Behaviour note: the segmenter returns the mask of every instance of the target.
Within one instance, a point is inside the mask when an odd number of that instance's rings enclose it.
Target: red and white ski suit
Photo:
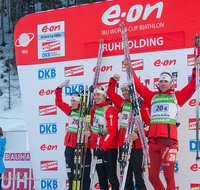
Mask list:
[[[129,168],[128,166],[127,176],[126,180],[125,187],[126,190],[130,190],[134,189],[134,185],[136,186],[137,190],[146,190],[146,188],[143,177],[143,155],[141,142],[139,138],[134,141],[133,140],[132,149],[130,153]],[[130,114],[126,112],[130,112],[131,106],[130,99],[125,99],[123,98],[115,92],[115,89],[117,81],[112,78],[114,77],[111,77],[109,82],[109,86],[107,92],[108,96],[115,105],[119,111],[120,112],[122,113],[122,118],[123,122],[121,123],[117,138],[117,144],[119,147],[119,160],[121,160],[122,150],[122,149],[124,142],[127,129],[127,124],[124,124],[128,121],[129,117],[125,117],[126,119],[124,121],[123,117],[128,115]],[[142,101],[141,113],[143,121],[144,121],[146,125],[144,129],[145,129],[145,135],[147,136],[150,123],[150,110],[147,106],[145,101]],[[133,174],[134,172],[135,181],[135,185],[133,182]],[[138,133],[138,131],[135,132]]]
[[[112,106],[111,106],[107,108],[105,114],[106,122],[107,120],[108,135],[104,136],[101,136],[101,138],[100,143],[101,141],[100,147],[105,151],[108,149],[117,149],[116,141],[117,131],[118,113],[116,109]],[[110,105],[110,101],[107,101],[97,105],[92,109],[91,114],[91,124],[93,127],[93,120],[96,108],[98,107],[103,108],[101,107],[109,106]],[[92,133],[91,140],[91,147],[94,149],[96,149],[97,140],[98,136],[98,134],[96,134]]]
[[[175,166],[175,161],[177,145],[177,129],[176,124],[166,123],[168,122],[162,123],[163,122],[157,123],[152,123],[153,118],[151,118],[151,122],[148,135],[149,141],[149,152],[150,156],[149,173],[149,179],[156,190],[163,190],[165,189],[159,177],[160,168],[162,163],[165,179],[167,183],[167,190],[175,190],[174,170]],[[195,70],[193,68],[191,79],[187,86],[185,86],[182,90],[178,91],[174,91],[174,89],[170,89],[162,95],[173,95],[176,100],[177,100],[177,104],[181,107],[186,103],[189,98],[193,95],[196,89]],[[133,73],[135,84],[136,90],[147,103],[148,106],[152,106],[152,99],[154,99],[156,95],[162,94],[159,89],[156,91],[152,91],[142,84],[137,76],[133,69]],[[152,109],[151,112],[152,114]]]
[[[72,106],[71,106],[63,101],[62,96],[62,88],[57,88],[56,91],[56,97],[55,101],[56,105],[57,106],[68,116],[70,116],[70,114],[72,110]],[[75,148],[76,146],[77,137],[77,133],[74,132],[70,132],[68,131],[65,136],[64,145],[66,146]],[[90,143],[88,143],[87,148],[90,148]],[[81,109],[80,108],[79,106],[77,110]],[[88,142],[90,142],[89,140]]]
[[[116,109],[112,106],[110,106],[110,100],[105,102],[104,102],[94,106],[94,107],[91,113],[92,137],[91,135],[92,142],[91,144],[93,149],[96,149],[98,134],[99,126],[103,126],[105,136],[100,136],[100,141],[99,146],[104,150],[104,154],[103,157],[98,157],[96,167],[99,180],[100,189],[105,190],[103,189],[108,190],[108,179],[113,189],[114,190],[119,190],[119,183],[116,170],[117,170],[117,150],[116,139],[117,131],[118,113]]]
[[[121,97],[119,94],[115,93],[115,89],[117,82],[117,81],[112,78],[114,77],[111,77],[109,83],[109,88],[108,86],[107,94],[108,96],[120,112],[122,112],[122,107],[125,101],[129,103],[130,101],[130,99],[127,99],[127,100]],[[147,137],[148,133],[148,127],[150,124],[150,110],[145,101],[142,101],[143,106],[141,107],[141,111],[142,119],[145,123],[146,125],[145,129],[145,134]],[[117,139],[117,145],[121,147],[123,147],[126,131],[126,129],[124,128],[120,128],[118,132]],[[142,148],[142,146],[139,138],[134,141],[136,143],[133,143],[132,147],[133,149],[135,144],[135,148],[140,149]]]

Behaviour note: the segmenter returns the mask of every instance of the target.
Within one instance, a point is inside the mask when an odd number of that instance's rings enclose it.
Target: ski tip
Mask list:
[[[85,91],[88,92],[88,85],[85,86]]]

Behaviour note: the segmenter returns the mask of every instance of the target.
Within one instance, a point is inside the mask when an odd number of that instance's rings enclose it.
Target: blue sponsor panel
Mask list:
[[[179,170],[178,161],[175,161],[175,168],[174,173],[177,174],[179,173]],[[160,173],[163,173],[163,165],[161,165]]]
[[[39,69],[38,72],[38,79],[40,80],[55,79],[56,77],[56,69],[54,68],[46,68],[44,69]]]
[[[58,188],[58,184],[57,179],[41,179],[41,190],[57,190]]]
[[[189,143],[190,147],[189,145],[190,149],[190,152],[196,152],[197,147],[196,144],[197,146],[196,139],[190,139]],[[200,140],[199,142],[199,152],[200,150]]]
[[[46,57],[50,57],[50,53],[48,52],[44,53],[42,53],[42,57],[45,58]]]
[[[81,84],[70,84],[65,87],[65,94],[66,96],[70,96],[71,93],[76,91],[80,92],[80,91],[84,90],[83,87],[83,83]]]
[[[44,135],[49,134],[57,134],[57,123],[41,123],[40,126],[40,134]]]

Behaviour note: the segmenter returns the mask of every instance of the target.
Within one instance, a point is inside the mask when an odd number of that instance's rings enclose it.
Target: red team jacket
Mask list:
[[[55,101],[56,105],[57,106],[68,116],[69,116],[71,111],[72,111],[72,106],[68,106],[70,105],[68,104],[64,102],[63,103],[62,96],[62,90],[61,88],[57,88],[56,91],[56,97]],[[71,132],[68,131],[65,136],[64,145],[70,147],[74,147],[72,148],[76,147],[77,135],[77,133]],[[90,143],[88,143],[87,148],[90,148]],[[79,106],[77,110],[81,109],[80,108]]]
[[[111,77],[109,82],[109,86],[107,92],[107,94],[108,96],[115,105],[120,112],[122,111],[122,106],[124,102],[125,101],[130,102],[130,99],[128,99],[126,100],[116,93],[115,94],[115,89],[117,81],[112,78],[114,77]],[[142,105],[141,110],[142,120],[145,122],[146,126],[144,131],[146,136],[148,135],[148,127],[150,124],[150,110],[145,101],[142,101],[143,107]],[[124,128],[120,128],[118,133],[117,140],[117,144],[118,146],[122,147],[124,142],[126,131],[126,129]],[[132,149],[133,148],[141,149],[142,147],[139,137],[137,140],[133,141]]]
[[[118,117],[118,113],[116,109],[112,106],[111,106],[106,109],[105,116],[107,122],[108,134],[105,136],[101,136],[100,145],[101,148],[105,151],[108,149],[116,149],[118,148],[116,144],[117,127]],[[99,107],[101,108],[106,106],[110,105],[110,100],[105,102],[104,102],[100,104],[94,106],[93,110],[91,112],[91,126],[93,126],[93,120],[96,108]],[[98,136],[97,134],[92,133],[91,140],[91,147],[94,149],[96,149],[96,145]]]
[[[148,138],[155,137],[161,137],[173,139],[177,141],[177,129],[176,125],[172,124],[164,123],[151,123],[150,126],[148,136]],[[196,73],[195,69],[193,69],[191,79],[187,86],[185,86],[182,90],[178,91],[174,91],[174,89],[170,89],[166,92],[163,94],[172,94],[174,93],[177,100],[178,105],[181,107],[185,104],[190,97],[194,94],[196,88],[195,71]],[[151,102],[154,96],[161,93],[158,87],[158,91],[152,91],[150,90],[140,82],[139,78],[138,78],[133,69],[133,73],[135,84],[136,90],[147,103],[147,104],[150,108],[151,104]]]

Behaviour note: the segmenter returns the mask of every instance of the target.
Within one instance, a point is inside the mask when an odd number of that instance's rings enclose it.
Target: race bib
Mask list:
[[[70,126],[78,126],[79,118],[75,117],[70,117],[70,121],[69,122]]]
[[[164,112],[168,112],[169,110],[169,104],[155,104],[157,105],[153,106],[153,113]]]
[[[121,126],[122,125],[123,125],[127,126],[130,112],[122,112]]]
[[[167,161],[171,162],[175,162],[176,158],[177,149],[170,149],[167,156]]]

